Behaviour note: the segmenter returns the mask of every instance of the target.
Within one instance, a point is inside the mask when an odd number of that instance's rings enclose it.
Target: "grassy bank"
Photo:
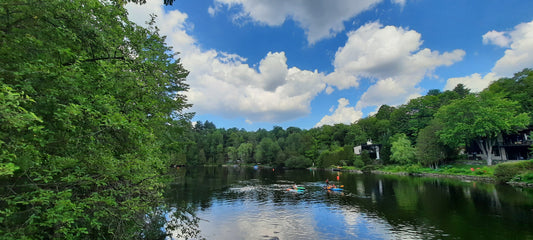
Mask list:
[[[476,176],[480,176],[493,177],[496,166],[482,166],[478,165],[458,164],[448,164],[435,169],[426,167],[423,167],[419,165],[394,165],[380,166],[375,169],[377,170],[387,172],[391,172],[422,173],[427,173],[449,175],[457,175]]]
[[[421,166],[417,164],[409,165],[372,165],[366,166],[360,169],[353,167],[343,167],[342,170],[348,170],[355,171],[359,170],[365,172],[376,172],[398,174],[420,174],[450,176],[465,176],[474,177],[491,178],[499,182],[524,183],[521,185],[533,185],[533,160],[526,161],[522,161],[502,163],[494,166],[485,166],[465,164],[459,163],[444,165],[436,169]]]
[[[446,175],[469,176],[494,177],[496,166],[486,166],[463,164],[458,163],[452,164],[444,165],[436,169],[431,168],[422,166],[417,164],[407,165],[369,165],[362,168],[356,168],[352,166],[346,166],[341,169],[343,170],[355,171],[359,170],[365,172],[376,172],[391,173],[418,174],[439,174]]]
[[[498,165],[494,174],[498,181],[503,182],[511,182],[520,183],[533,184],[533,160],[529,160],[527,161],[523,161],[503,163]]]

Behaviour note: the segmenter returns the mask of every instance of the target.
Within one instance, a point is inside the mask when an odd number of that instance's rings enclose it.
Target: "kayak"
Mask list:
[[[329,187],[324,187],[325,190],[338,191],[343,191],[343,188],[328,186]]]
[[[305,188],[301,189],[297,188],[299,189],[289,188],[288,187],[287,191],[294,192],[304,192]]]
[[[288,188],[287,191],[296,192],[303,192],[305,189],[305,187],[299,187],[301,186],[294,188]]]

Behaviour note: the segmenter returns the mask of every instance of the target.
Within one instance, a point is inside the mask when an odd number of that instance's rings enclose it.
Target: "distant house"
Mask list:
[[[381,144],[372,144],[371,140],[368,140],[366,144],[364,144],[354,147],[354,154],[359,155],[361,154],[363,150],[365,150],[369,152],[371,158],[380,160],[380,155],[379,155]]]
[[[533,130],[533,126],[531,126],[525,129],[513,134],[501,134],[498,138],[496,143],[493,147],[492,153],[492,159],[496,161],[521,160],[533,159],[530,148],[533,143],[533,141],[530,137]],[[466,149],[469,159],[474,160],[485,160],[486,156],[483,155],[477,144],[473,143]]]

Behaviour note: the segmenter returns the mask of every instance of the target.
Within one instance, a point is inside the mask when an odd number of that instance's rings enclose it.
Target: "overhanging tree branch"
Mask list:
[[[94,62],[102,60],[126,60],[126,58],[122,56],[120,57],[105,57],[97,58],[87,59],[79,61],[80,62]],[[72,65],[76,63],[76,61],[72,62],[62,64],[62,66],[68,66]]]

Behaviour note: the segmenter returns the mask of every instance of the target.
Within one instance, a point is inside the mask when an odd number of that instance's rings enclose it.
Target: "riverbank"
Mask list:
[[[458,163],[445,165],[436,169],[424,167],[416,164],[410,165],[369,165],[359,169],[352,166],[332,166],[323,169],[326,170],[341,172],[351,172],[360,174],[367,173],[376,174],[397,175],[423,177],[446,178],[456,179],[464,181],[474,181],[492,183],[502,183],[514,186],[533,188],[532,174],[529,165],[533,164],[533,160],[528,161],[512,162],[490,166],[486,166],[475,164],[470,164]],[[258,168],[265,168],[275,170],[273,167],[264,165],[230,165],[233,166],[242,166]],[[313,170],[321,168],[311,167],[307,169]],[[505,175],[503,179],[501,175]],[[514,169],[518,167],[518,170]]]
[[[450,178],[463,180],[466,181],[479,181],[492,183],[496,183],[497,181],[495,177],[493,176],[483,176],[461,175],[444,174],[436,173],[419,173],[397,172],[389,172],[377,170],[374,170],[369,173],[376,174],[401,175],[409,176],[424,177]],[[362,171],[358,171],[361,172],[362,174]]]
[[[528,180],[529,173],[522,171],[517,171],[511,172],[506,169],[510,167],[509,166],[529,164],[529,162],[501,164],[504,166],[502,167],[498,165],[492,166],[484,166],[464,164],[445,165],[438,169],[424,168],[418,165],[411,165],[407,166],[397,165],[390,165],[384,166],[380,165],[368,166],[362,169],[356,169],[352,167],[344,168],[329,168],[333,171],[344,171],[358,173],[384,174],[389,175],[398,175],[424,177],[447,178],[458,179],[464,181],[475,181],[491,183],[503,183],[514,186],[533,188],[533,182]],[[508,177],[503,180],[501,176],[503,171],[510,172]]]

